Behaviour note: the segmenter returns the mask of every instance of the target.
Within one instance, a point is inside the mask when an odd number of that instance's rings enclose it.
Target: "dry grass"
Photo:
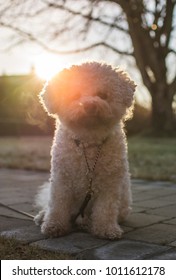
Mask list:
[[[50,168],[50,149],[52,142],[52,137],[44,137],[39,137],[0,137],[0,167],[12,168],[27,169],[33,170],[48,171]]]
[[[157,138],[152,138],[132,137],[128,139],[129,147],[129,154],[130,168],[133,178],[149,179],[154,180],[176,180],[176,162],[175,158],[176,154],[176,138],[161,139]],[[50,167],[50,149],[52,142],[52,137],[40,137],[23,137],[19,138],[11,137],[4,137],[0,138],[0,167],[13,168],[49,171]]]
[[[37,259],[44,260],[63,260],[74,259],[70,256],[65,254],[61,254],[40,249],[38,247],[34,246],[30,246],[26,244],[23,244],[19,242],[14,239],[5,239],[4,237],[0,237],[0,252],[1,260],[39,260]]]

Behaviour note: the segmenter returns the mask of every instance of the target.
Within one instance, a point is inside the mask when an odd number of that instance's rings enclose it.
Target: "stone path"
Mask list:
[[[171,259],[176,260],[176,184],[169,182],[154,182],[139,180],[132,180],[133,202],[133,211],[126,222],[122,226],[125,232],[122,239],[117,241],[110,241],[96,238],[89,234],[81,232],[75,232],[67,236],[53,239],[47,239],[40,233],[40,229],[27,217],[4,208],[0,206],[0,234],[6,238],[13,237],[22,242],[31,246],[36,245],[43,249],[65,253],[72,255],[77,259],[117,260],[132,259]],[[33,199],[38,187],[49,178],[49,174],[47,173],[19,170],[0,169],[0,202],[8,205],[20,210],[25,211],[34,215],[35,211],[33,205]]]

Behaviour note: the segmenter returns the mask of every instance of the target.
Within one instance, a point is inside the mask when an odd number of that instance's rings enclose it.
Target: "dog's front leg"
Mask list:
[[[71,231],[71,217],[70,213],[71,197],[71,193],[63,191],[67,188],[64,186],[58,188],[58,186],[52,185],[51,188],[50,200],[49,205],[45,213],[45,214],[42,225],[41,226],[41,232],[46,235],[52,237],[56,237],[63,236],[67,234]]]
[[[115,196],[112,196],[112,194],[104,193],[98,196],[95,200],[94,205],[92,209],[92,214],[91,219],[92,217],[92,225],[91,229],[92,233],[93,234],[100,238],[111,239],[119,239],[121,236],[123,232],[119,225],[117,221],[118,218],[119,206],[118,200],[115,199]]]
[[[120,203],[119,211],[119,215],[118,219],[120,223],[125,221],[126,217],[127,218],[130,213],[132,209],[131,207],[132,205],[132,197],[131,188],[130,179],[128,174],[126,174],[124,182],[122,183],[122,187]]]

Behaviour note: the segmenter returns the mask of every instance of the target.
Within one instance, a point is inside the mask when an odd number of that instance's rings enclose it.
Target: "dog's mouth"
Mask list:
[[[113,115],[110,107],[108,103],[104,100],[97,96],[93,98],[80,100],[80,102],[78,102],[80,109],[84,110],[85,115],[86,115],[89,117],[99,117],[108,118]]]
[[[103,101],[100,101],[95,99],[85,100],[80,100],[73,104],[69,106],[67,118],[65,120],[69,126],[74,127],[83,127],[88,129],[95,128],[109,125],[112,120],[112,112],[108,103]]]

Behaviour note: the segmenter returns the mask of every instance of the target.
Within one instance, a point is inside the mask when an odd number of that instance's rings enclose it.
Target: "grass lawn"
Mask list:
[[[167,180],[176,182],[176,138],[151,138],[133,137],[129,139],[129,154],[130,170],[133,178],[147,179],[152,180]]]
[[[152,180],[170,180],[176,181],[176,138],[161,139],[157,138],[152,138],[132,137],[128,139],[129,149],[129,154],[130,170],[133,178],[147,179]],[[12,137],[0,137],[0,167],[25,169],[45,171],[49,171],[50,167],[50,148],[52,144],[52,137],[22,137],[18,138]]]

